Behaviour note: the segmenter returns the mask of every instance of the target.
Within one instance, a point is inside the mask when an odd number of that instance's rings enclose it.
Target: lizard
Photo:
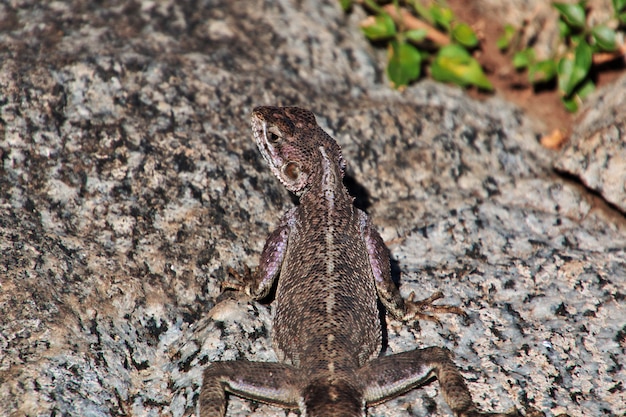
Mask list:
[[[413,301],[414,294],[404,301],[391,275],[390,257],[387,247],[365,212],[355,207],[343,181],[346,165],[339,144],[318,125],[313,112],[297,107],[265,107],[254,108],[251,118],[253,136],[261,154],[278,180],[300,199],[298,204],[284,214],[277,228],[268,236],[255,273],[237,277],[248,295],[257,300],[265,300],[275,286],[272,340],[279,362],[258,362],[243,360],[211,362],[204,372],[199,402],[200,417],[223,417],[226,411],[227,393],[285,408],[298,409],[304,417],[348,417],[365,416],[367,406],[375,405],[437,379],[445,400],[457,417],[512,417],[521,415],[516,408],[503,413],[484,413],[477,409],[462,376],[445,348],[431,347],[382,356],[382,326],[377,299],[393,317],[406,321],[434,317],[426,312],[465,314],[459,307],[431,304],[444,295],[438,292],[423,301]]]

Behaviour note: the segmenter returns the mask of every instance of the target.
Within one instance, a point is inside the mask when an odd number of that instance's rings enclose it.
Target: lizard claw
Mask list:
[[[451,314],[457,314],[467,318],[467,314],[460,307],[447,305],[436,305],[432,303],[444,297],[443,292],[437,291],[427,298],[419,301],[415,301],[415,292],[411,292],[405,304],[406,306],[406,313],[404,317],[404,321],[425,320],[432,321],[441,326],[441,323],[436,314],[450,313]]]
[[[524,409],[525,413],[525,417],[545,417],[545,413],[533,407],[527,407]],[[556,417],[568,417],[567,414],[560,414],[560,415]]]
[[[227,270],[228,275],[234,279],[234,281],[228,280],[221,283],[220,288],[222,293],[229,290],[235,290],[233,291],[243,292],[248,295],[250,295],[250,284],[252,280],[252,274],[249,267],[246,265],[243,266],[244,270],[243,274],[241,274],[233,268],[228,265]]]
[[[545,417],[545,413],[539,410],[532,407],[525,407],[523,416],[517,408],[514,407],[509,410],[503,413],[481,412],[475,409],[469,410],[470,411],[458,414],[459,417],[523,417]],[[561,415],[558,417],[568,417],[565,415]]]

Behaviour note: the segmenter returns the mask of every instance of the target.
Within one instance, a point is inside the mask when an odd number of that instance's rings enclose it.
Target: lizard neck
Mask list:
[[[322,146],[318,147],[320,158],[320,163],[315,165],[320,168],[315,172],[311,187],[301,196],[300,201],[302,205],[312,205],[319,206],[321,202],[330,211],[340,212],[353,205],[353,201],[343,183],[343,173],[341,168],[339,162],[333,159]]]

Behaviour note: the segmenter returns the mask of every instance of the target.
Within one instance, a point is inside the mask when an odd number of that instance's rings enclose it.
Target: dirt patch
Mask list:
[[[498,94],[521,107],[532,117],[542,122],[545,126],[545,135],[552,134],[556,131],[565,139],[570,134],[577,115],[567,112],[562,104],[557,90],[551,86],[540,88],[533,87],[529,82],[527,72],[517,72],[512,63],[512,52],[504,53],[499,50],[496,44],[497,40],[503,33],[504,22],[500,22],[489,13],[484,10],[479,10],[476,4],[462,0],[449,0],[448,4],[460,21],[470,24],[477,33],[481,41],[479,51],[474,55],[483,67]],[[597,87],[608,84],[624,72],[624,65],[596,68],[593,74]],[[481,98],[486,97],[486,93],[475,91],[470,91],[471,95]]]

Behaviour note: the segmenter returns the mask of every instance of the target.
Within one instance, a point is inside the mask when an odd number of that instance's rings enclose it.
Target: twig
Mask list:
[[[401,22],[407,29],[424,29],[427,33],[427,38],[436,44],[442,46],[448,45],[450,42],[450,38],[446,35],[429,24],[415,17],[407,10],[403,8],[400,9],[400,15],[394,4],[383,6],[383,10],[393,18],[396,23]]]
[[[621,59],[622,63],[626,64],[626,44],[621,44],[616,51],[611,52],[597,53],[593,55],[593,65],[601,65],[609,62],[616,61]]]

